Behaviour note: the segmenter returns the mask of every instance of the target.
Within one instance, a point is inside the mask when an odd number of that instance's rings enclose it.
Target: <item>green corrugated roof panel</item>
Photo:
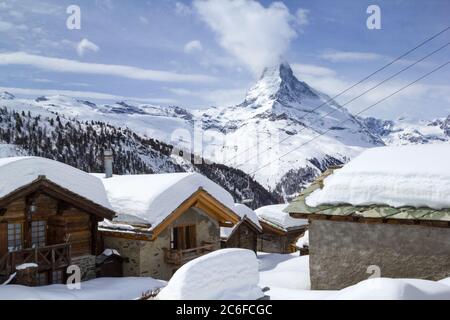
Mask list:
[[[305,200],[312,192],[321,187],[321,183],[317,180],[311,186],[304,190],[300,196],[295,199],[285,208],[284,212],[308,214],[312,215],[316,214],[331,215],[335,216],[337,215],[346,216],[352,214],[365,218],[384,218],[404,220],[417,220],[440,221],[450,221],[450,209],[437,210],[429,208],[421,208],[407,207],[397,208],[384,205],[359,206],[345,205],[324,205],[316,207],[311,207],[306,204]],[[331,173],[328,171],[326,177]],[[322,175],[320,179],[325,178]]]
[[[450,210],[444,210],[442,211],[434,210],[432,211],[431,211],[427,214],[421,217],[420,221],[421,220],[437,221],[450,222]]]

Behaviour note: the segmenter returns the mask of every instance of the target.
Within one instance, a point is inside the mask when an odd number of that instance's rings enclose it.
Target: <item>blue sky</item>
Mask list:
[[[174,1],[170,0],[146,1],[123,1],[117,0],[59,1],[0,0],[0,91],[7,90],[19,95],[39,96],[58,92],[93,100],[121,100],[125,99],[164,105],[173,104],[189,108],[238,103],[244,99],[245,92],[258,76],[264,66],[274,64],[281,55],[290,63],[298,77],[321,91],[333,95],[449,25],[450,2],[445,0],[424,1],[414,0],[368,1],[361,0],[325,1],[285,1],[281,2],[244,0],[228,1]],[[395,118],[402,116],[429,118],[450,114],[450,67],[448,67],[374,109],[368,114],[386,118]],[[444,62],[450,55],[450,46],[368,95],[346,106],[352,111],[356,112]],[[450,30],[379,75],[337,99],[342,105],[354,96],[407,65],[450,41]],[[66,28],[67,8],[72,3],[81,8],[81,30],[70,30]],[[381,10],[381,30],[369,30],[366,26],[367,6],[377,4]]]

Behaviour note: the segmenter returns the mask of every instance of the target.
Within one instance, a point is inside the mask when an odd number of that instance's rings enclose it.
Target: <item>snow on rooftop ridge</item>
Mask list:
[[[246,218],[252,223],[262,232],[262,227],[260,224],[258,217],[254,211],[246,205],[238,203],[234,203],[234,212],[240,216],[241,220],[241,221]],[[220,237],[225,239],[229,238],[232,234],[233,232],[239,224],[239,223],[231,227],[221,227],[220,230]]]
[[[351,161],[341,169],[335,170],[334,174],[325,179],[323,189],[318,189],[306,198],[306,204],[313,207],[326,204],[376,205],[388,205],[394,207],[412,206],[417,208],[426,207],[437,209],[450,208],[450,145],[449,143],[407,146],[383,147],[369,149]]]
[[[11,157],[0,159],[0,198],[4,197],[18,189],[31,183],[38,179],[40,176],[44,176],[48,180],[105,208],[112,209],[106,195],[104,187],[99,179],[85,172],[60,162],[40,157]]]
[[[111,178],[105,178],[101,179],[106,190],[110,203],[118,215],[114,221],[133,224],[136,221],[145,222],[150,224],[150,231],[158,225],[187,199],[193,194],[201,188],[233,211],[234,203],[233,197],[223,188],[209,179],[198,173],[165,173],[163,174],[129,175],[116,175]]]
[[[278,204],[276,205],[270,205],[261,207],[255,210],[256,213],[261,220],[265,221],[280,227],[286,230],[291,228],[295,228],[307,225],[309,220],[303,219],[296,219],[291,217],[288,213],[283,211],[289,204]]]

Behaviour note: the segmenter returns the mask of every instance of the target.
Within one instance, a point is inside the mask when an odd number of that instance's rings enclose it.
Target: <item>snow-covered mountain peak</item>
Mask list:
[[[0,94],[0,100],[12,100],[16,97],[14,95],[6,91],[5,91],[1,93]]]
[[[243,105],[254,109],[259,108],[266,110],[275,107],[277,103],[283,106],[291,108],[299,107],[305,101],[313,99],[320,99],[319,95],[310,87],[305,83],[297,79],[290,66],[286,61],[271,67],[265,68],[262,75],[255,85],[251,87],[247,94]]]

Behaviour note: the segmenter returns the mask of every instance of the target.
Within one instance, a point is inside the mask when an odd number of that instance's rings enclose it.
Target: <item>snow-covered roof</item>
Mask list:
[[[241,220],[245,219],[246,218],[257,228],[261,231],[262,231],[262,227],[259,222],[258,216],[256,214],[252,209],[247,206],[243,204],[235,203],[233,209],[234,212],[240,216]],[[232,227],[221,227],[220,230],[220,234],[221,238],[228,238],[233,232],[239,224],[237,224]]]
[[[340,169],[335,170],[333,174],[324,179],[324,187],[315,191],[306,198],[306,204],[311,207],[326,205],[348,204],[356,206],[373,205],[386,205],[397,208],[409,206],[418,208],[425,207],[436,209],[450,208],[450,144],[444,143],[442,144],[387,147],[374,148],[367,150]]]
[[[255,211],[259,218],[261,220],[269,223],[285,230],[296,228],[307,225],[309,220],[303,219],[296,219],[291,217],[288,213],[283,211],[289,204],[278,204],[276,205],[270,205],[258,208]]]
[[[131,224],[149,224],[149,232],[157,226],[185,201],[201,188],[231,210],[233,211],[234,204],[233,197],[223,188],[209,179],[198,173],[166,173],[164,174],[128,175],[117,175],[110,178],[101,178],[111,204],[117,214],[117,218],[113,221]]]
[[[107,198],[104,187],[99,179],[85,172],[60,162],[44,158],[36,157],[11,157],[0,159],[0,199],[12,193],[20,188],[30,184],[35,181],[41,176],[45,176],[46,179],[61,187],[70,191],[105,208],[113,210]]]

